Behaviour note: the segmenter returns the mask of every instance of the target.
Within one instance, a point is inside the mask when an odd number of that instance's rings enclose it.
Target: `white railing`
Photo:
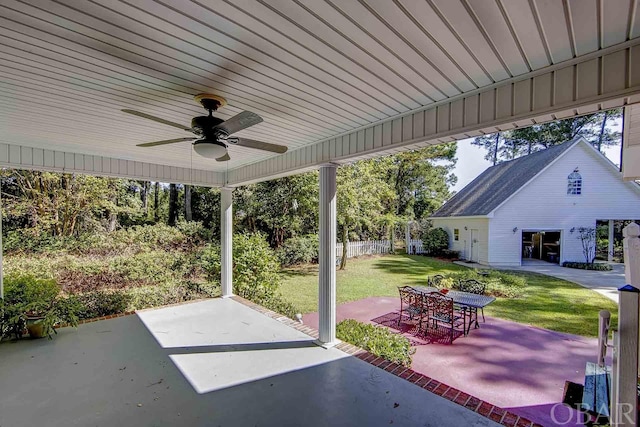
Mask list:
[[[347,258],[358,257],[358,256],[380,254],[386,254],[391,252],[391,244],[390,240],[370,240],[366,241],[347,242]],[[343,243],[336,243],[336,257],[342,257],[343,253]]]
[[[408,239],[406,242],[406,250],[407,254],[422,254],[426,252],[423,248],[423,244],[422,240],[416,239]]]

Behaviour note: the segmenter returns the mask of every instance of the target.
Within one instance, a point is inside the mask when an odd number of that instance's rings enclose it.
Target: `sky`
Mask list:
[[[457,192],[463,188],[486,169],[491,166],[490,162],[484,159],[486,152],[483,148],[477,147],[472,145],[473,138],[458,141],[457,156],[458,160],[453,173],[457,176],[458,180],[456,184],[452,189]],[[618,166],[620,162],[620,153],[621,145],[604,149],[605,155]],[[613,130],[621,131],[621,125],[619,122],[612,125]]]

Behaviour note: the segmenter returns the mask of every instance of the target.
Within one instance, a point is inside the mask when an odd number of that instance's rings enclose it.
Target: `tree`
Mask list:
[[[172,183],[169,187],[169,208],[168,225],[175,226],[177,219],[178,211],[177,206],[178,196],[178,192],[177,185]]]
[[[475,145],[485,149],[487,152],[485,155],[485,160],[490,161],[494,165],[498,164],[499,153],[501,145],[500,141],[501,141],[502,134],[498,132],[494,134],[484,135],[480,137],[476,137],[472,142],[472,145]]]
[[[159,222],[160,212],[159,200],[160,192],[160,183],[156,181],[154,185],[154,220],[156,223]]]
[[[595,261],[596,241],[596,228],[592,227],[580,227],[577,229],[578,233],[578,239],[580,239],[582,245],[583,253],[585,257],[586,263],[591,264]]]
[[[418,218],[431,213],[450,197],[449,186],[455,184],[456,178],[451,172],[457,160],[455,157],[457,144],[453,142],[445,144],[439,144],[418,150],[414,150],[390,156],[375,160],[375,164],[387,170],[387,181],[394,188],[396,195],[394,212],[397,217]]]
[[[2,185],[7,217],[10,224],[16,224],[20,228],[27,228],[38,235],[42,233],[58,236],[69,236],[88,231],[115,229],[119,215],[135,216],[140,210],[140,200],[130,192],[130,181],[81,175],[19,170],[4,170],[2,174]]]
[[[378,167],[376,159],[361,161],[340,167],[337,174],[337,221],[341,231],[341,239],[343,246],[343,254],[341,259],[340,270],[346,267],[348,237],[350,232],[358,228],[360,232],[360,238],[368,230],[375,229],[375,219],[383,214],[386,206],[392,206],[397,196],[387,178],[387,169]]]
[[[318,215],[318,172],[312,172],[259,183],[236,190],[237,211],[241,227],[250,232],[260,231],[267,234],[271,245],[275,247],[281,246],[285,239],[303,234],[309,234],[317,232]]]
[[[188,221],[192,221],[192,197],[191,186],[189,185],[185,185],[184,188],[184,200],[185,216],[185,220]]]
[[[493,134],[475,138],[472,144],[485,148],[487,152],[484,158],[491,161],[494,165],[502,161],[509,160],[560,144],[571,140],[579,136],[583,137],[601,152],[604,147],[620,144],[621,136],[619,132],[613,130],[610,125],[623,114],[620,109],[610,110],[542,124],[538,124],[523,128],[519,128],[501,133],[502,137]]]

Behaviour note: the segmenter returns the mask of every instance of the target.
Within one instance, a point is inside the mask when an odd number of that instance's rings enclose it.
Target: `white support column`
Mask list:
[[[336,206],[337,190],[336,179],[337,165],[328,165],[320,167],[319,203],[319,341],[323,347],[332,347],[337,343],[336,334],[336,214]]]
[[[612,404],[612,426],[637,426],[637,386],[639,355],[640,307],[640,226],[633,222],[623,229],[624,238],[623,242],[626,286],[620,288],[619,297],[618,338],[615,376],[614,385],[617,389],[613,391],[614,400]]]
[[[227,298],[233,296],[232,277],[232,270],[233,266],[232,259],[233,222],[232,205],[233,188],[221,188],[221,276],[222,297]]]
[[[613,262],[614,248],[614,220],[609,220],[608,225],[608,262]]]

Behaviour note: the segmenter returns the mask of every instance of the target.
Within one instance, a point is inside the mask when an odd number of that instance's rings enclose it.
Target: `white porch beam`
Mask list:
[[[232,257],[233,229],[232,199],[233,193],[233,188],[221,188],[221,279],[222,297],[226,298],[233,295],[232,279],[233,271]]]
[[[0,143],[0,167],[67,173],[74,173],[110,177],[184,184],[211,187],[221,187],[224,183],[224,173],[143,162],[124,159],[29,147],[15,144]]]
[[[626,106],[624,109],[623,119],[622,158],[622,171],[624,180],[636,180],[640,179],[640,104]]]
[[[319,343],[327,348],[337,344],[336,333],[336,204],[337,190],[336,179],[337,165],[323,165],[320,169],[319,202],[319,339]]]
[[[438,102],[412,112],[362,127],[335,137],[317,142],[269,159],[235,169],[229,172],[229,184],[241,185],[294,174],[319,167],[330,162],[341,163],[414,149],[440,143],[553,120],[621,106],[640,101],[640,39],[635,39],[620,44],[486,87]]]

